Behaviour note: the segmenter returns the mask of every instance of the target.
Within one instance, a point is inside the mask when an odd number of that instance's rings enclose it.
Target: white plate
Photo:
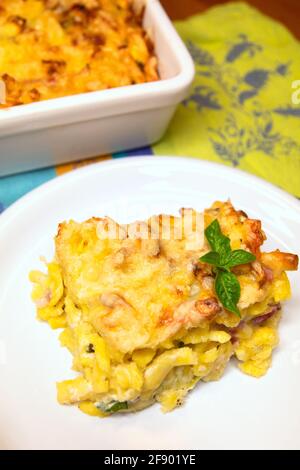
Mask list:
[[[93,165],[58,178],[30,193],[5,212],[0,218],[0,404],[0,447],[6,449],[193,449],[240,448],[300,448],[300,354],[299,273],[290,274],[294,294],[293,299],[286,306],[281,329],[281,344],[274,356],[273,366],[267,376],[258,381],[242,374],[233,363],[219,383],[200,384],[189,396],[184,407],[164,416],[156,406],[137,414],[101,420],[84,415],[75,408],[59,406],[56,402],[55,382],[70,377],[71,356],[59,346],[56,333],[35,319],[35,310],[30,300],[29,270],[41,266],[39,255],[46,255],[50,260],[53,254],[53,238],[59,221],[71,218],[81,220],[94,215],[109,215],[124,222],[162,212],[176,212],[181,207],[192,207],[201,210],[217,199],[224,200],[230,197],[235,205],[254,217],[262,219],[268,238],[267,249],[278,248],[292,252],[299,252],[300,228],[300,205],[297,200],[263,181],[239,171],[197,160],[176,158],[137,157]]]

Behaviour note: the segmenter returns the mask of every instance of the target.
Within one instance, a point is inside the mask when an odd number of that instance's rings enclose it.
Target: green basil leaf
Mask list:
[[[237,266],[245,264],[250,263],[256,260],[256,257],[251,253],[244,250],[235,250],[230,253],[230,254],[226,263],[225,267],[229,269],[235,266]]]
[[[220,239],[223,237],[223,233],[222,235],[220,224],[216,218],[205,230],[205,235],[212,249],[217,252],[217,247],[218,249]]]
[[[215,289],[218,297],[220,301],[225,308],[231,312],[236,314],[237,316],[241,317],[240,311],[237,306],[241,294],[241,290],[239,282],[237,278],[233,273],[219,270],[216,278],[215,285]]]
[[[110,407],[108,411],[111,413],[113,413],[117,412],[121,410],[128,409],[128,403],[126,402],[116,402]]]
[[[110,404],[106,405],[100,403],[96,407],[103,411],[107,413],[115,413],[121,410],[128,409],[128,403],[126,402],[111,402]]]
[[[230,240],[228,237],[224,237],[224,238],[220,243],[218,250],[218,252],[220,256],[220,260],[221,266],[226,266],[227,263],[229,259],[231,252]]]
[[[200,258],[200,260],[202,263],[206,263],[215,266],[220,266],[220,255],[216,252],[212,251],[208,253]]]
[[[230,239],[223,234],[219,223],[217,219],[216,219],[207,227],[205,231],[205,235],[213,251],[219,253],[220,257],[220,261],[222,265],[225,265],[228,259],[228,257],[231,251]]]

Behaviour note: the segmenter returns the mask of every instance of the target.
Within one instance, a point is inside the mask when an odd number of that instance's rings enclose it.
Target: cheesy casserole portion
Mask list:
[[[133,0],[1,0],[0,5],[0,78],[6,87],[6,103],[0,106],[2,108],[65,96],[158,80],[157,62],[152,42],[142,27],[142,12],[135,11]]]
[[[266,253],[260,250],[265,238],[260,221],[249,219],[244,212],[235,210],[230,202],[217,202],[203,214],[205,227],[217,219],[224,234],[229,237],[232,249],[243,249],[255,254],[256,260],[252,263],[232,268],[241,286],[241,296],[238,304],[241,314],[241,318],[223,308],[217,297],[214,286],[215,273],[213,267],[198,260],[210,250],[208,243],[193,222],[200,216],[191,209],[181,211],[181,217],[155,216],[145,222],[140,222],[134,236],[129,236],[130,226],[119,225],[110,219],[92,219],[82,223],[71,221],[60,224],[56,240],[56,257],[48,266],[47,274],[35,271],[30,276],[34,286],[32,295],[37,307],[38,318],[49,323],[52,328],[61,328],[60,343],[68,348],[73,357],[73,369],[78,376],[57,384],[58,400],[61,404],[78,406],[83,412],[95,416],[105,416],[112,413],[138,411],[156,402],[161,403],[163,411],[169,411],[182,403],[187,393],[200,381],[208,382],[220,379],[230,359],[234,356],[241,371],[255,377],[262,377],[271,365],[272,351],[278,344],[278,326],[281,315],[281,303],[290,297],[290,286],[286,271],[298,269],[298,256],[277,251]],[[117,236],[113,239],[104,236],[111,225],[115,228]],[[141,232],[153,233],[154,226],[156,237],[141,237]],[[187,227],[184,219],[191,216],[193,223]],[[166,219],[171,225],[171,231],[166,225]]]

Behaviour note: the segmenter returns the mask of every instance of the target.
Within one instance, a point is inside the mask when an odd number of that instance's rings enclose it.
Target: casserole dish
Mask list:
[[[193,62],[187,50],[160,4],[157,0],[137,1],[137,5],[145,4],[144,27],[150,35],[155,45],[155,50],[159,63],[160,81],[86,93],[3,109],[0,113],[0,176],[53,165],[117,151],[141,147],[152,144],[162,137],[175,111],[177,104],[184,99],[194,78],[194,67]]]

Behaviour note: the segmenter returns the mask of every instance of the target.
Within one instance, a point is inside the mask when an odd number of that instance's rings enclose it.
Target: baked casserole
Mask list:
[[[3,0],[0,3],[0,80],[4,83],[6,94],[6,101],[0,105],[1,108],[82,93],[158,80],[157,62],[152,41],[142,26],[143,12],[134,9],[134,0]]]
[[[73,368],[78,376],[57,384],[58,400],[61,404],[76,405],[85,413],[95,416],[106,416],[113,413],[138,411],[158,401],[164,411],[170,411],[182,403],[186,395],[200,381],[208,382],[220,379],[230,359],[234,357],[241,371],[255,377],[263,376],[271,365],[272,352],[279,342],[278,327],[281,316],[281,303],[291,297],[290,286],[286,271],[298,269],[298,259],[296,255],[275,251],[270,253],[262,252],[261,247],[266,238],[259,221],[250,219],[243,211],[236,210],[230,202],[217,202],[202,215],[191,209],[182,209],[180,217],[166,216],[155,216],[144,222],[128,225],[120,225],[110,219],[91,219],[83,223],[67,222],[60,224],[56,240],[56,253],[54,261],[48,264],[47,275],[34,270],[29,276],[34,285],[32,297],[37,307],[38,318],[49,323],[52,328],[61,328],[60,341],[73,354]],[[226,279],[231,276],[232,284],[223,283],[224,292],[218,284],[218,277]],[[219,259],[227,251],[227,263]],[[112,229],[115,236],[106,236]]]

